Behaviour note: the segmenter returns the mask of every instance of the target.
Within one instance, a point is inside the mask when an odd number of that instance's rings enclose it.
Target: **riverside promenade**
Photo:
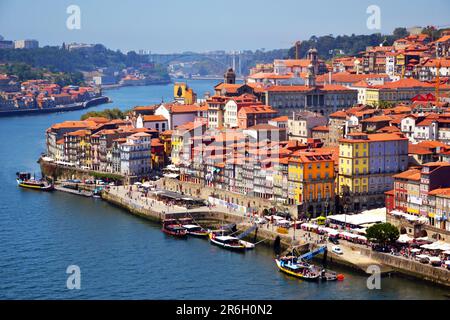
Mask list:
[[[102,196],[103,199],[113,204],[121,207],[133,214],[158,223],[167,218],[174,218],[188,216],[193,217],[198,223],[210,226],[214,225],[218,225],[223,222],[229,223],[231,222],[236,223],[239,231],[243,231],[251,227],[254,223],[255,217],[243,214],[219,205],[211,206],[205,206],[189,209],[185,207],[158,201],[152,193],[145,194],[139,190],[137,186],[113,186],[103,191]],[[253,239],[266,245],[273,245],[278,237],[282,248],[286,249],[293,246],[300,247],[307,250],[326,245],[328,249],[328,260],[366,273],[369,265],[378,265],[383,273],[391,272],[392,270],[374,259],[362,254],[357,245],[341,241],[340,247],[343,249],[344,254],[338,255],[332,252],[332,244],[328,243],[325,236],[306,231],[299,229],[289,228],[286,233],[281,233],[279,228],[270,222],[259,226]]]

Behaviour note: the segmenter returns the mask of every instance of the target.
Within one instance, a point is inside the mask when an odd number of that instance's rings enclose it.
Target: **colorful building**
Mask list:
[[[197,96],[195,92],[194,92],[192,88],[189,88],[187,84],[183,82],[184,83],[176,83],[175,82],[173,91],[174,93],[174,100],[180,103],[191,105],[197,102]]]
[[[321,215],[330,214],[334,203],[335,178],[334,161],[331,153],[325,152],[319,149],[314,149],[310,151],[297,151],[288,159],[289,201],[290,204],[296,204],[298,207],[298,211],[314,217]]]
[[[349,212],[358,211],[372,207],[382,206],[385,201],[383,193],[393,188],[393,175],[406,169],[408,165],[408,139],[401,134],[391,133],[378,133],[374,134],[356,133],[351,133],[345,138],[339,140],[339,169],[338,192],[341,197],[345,207]]]

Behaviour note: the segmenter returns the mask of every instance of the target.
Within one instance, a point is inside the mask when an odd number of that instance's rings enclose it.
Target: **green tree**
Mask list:
[[[90,117],[102,117],[106,118],[110,120],[119,119],[125,119],[126,115],[130,112],[129,110],[125,111],[121,111],[120,109],[116,108],[112,109],[107,109],[100,111],[91,111],[86,113],[81,116],[81,120],[84,120]]]
[[[399,230],[393,225],[389,223],[379,223],[367,228],[366,232],[366,236],[368,240],[384,246],[388,245],[387,244],[395,242],[399,237]]]
[[[379,108],[382,109],[386,109],[391,108],[395,106],[395,103],[383,100],[382,99],[379,103]]]
[[[393,34],[394,37],[400,39],[398,38],[403,38],[407,36],[408,36],[408,32],[406,28],[402,27],[399,27],[394,29]]]

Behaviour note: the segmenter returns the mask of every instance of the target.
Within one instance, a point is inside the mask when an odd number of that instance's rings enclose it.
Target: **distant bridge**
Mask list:
[[[150,54],[149,58],[153,62],[164,65],[168,65],[174,62],[178,61],[182,62],[186,61],[207,60],[211,61],[218,64],[223,67],[224,71],[229,67],[233,67],[233,68],[238,75],[242,75],[242,69],[241,67],[244,54],[238,53],[227,53],[222,54],[210,53],[203,53],[187,52],[185,53],[163,54]]]

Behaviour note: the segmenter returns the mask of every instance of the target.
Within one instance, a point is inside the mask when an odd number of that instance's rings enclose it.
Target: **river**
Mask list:
[[[303,282],[286,276],[277,271],[271,249],[261,246],[244,254],[226,251],[211,245],[205,240],[192,238],[185,240],[173,239],[160,232],[160,226],[133,216],[100,200],[80,197],[57,192],[43,193],[17,188],[15,180],[15,171],[30,171],[40,174],[36,161],[45,148],[45,129],[54,123],[66,120],[78,120],[85,110],[64,113],[0,118],[1,155],[0,214],[0,299],[352,299],[442,299],[447,290],[422,281],[395,276],[381,279],[381,290],[368,290],[365,276],[348,269],[332,267],[346,276],[344,282],[316,283]],[[170,100],[173,93],[171,84],[141,87],[128,87],[104,91],[114,103],[95,107],[88,110],[98,110],[115,107],[125,110],[137,105],[147,105]],[[81,290],[69,290],[66,286],[66,268],[70,265],[78,265],[81,271]],[[212,92],[216,81],[206,80],[189,81],[200,98],[206,90]]]

